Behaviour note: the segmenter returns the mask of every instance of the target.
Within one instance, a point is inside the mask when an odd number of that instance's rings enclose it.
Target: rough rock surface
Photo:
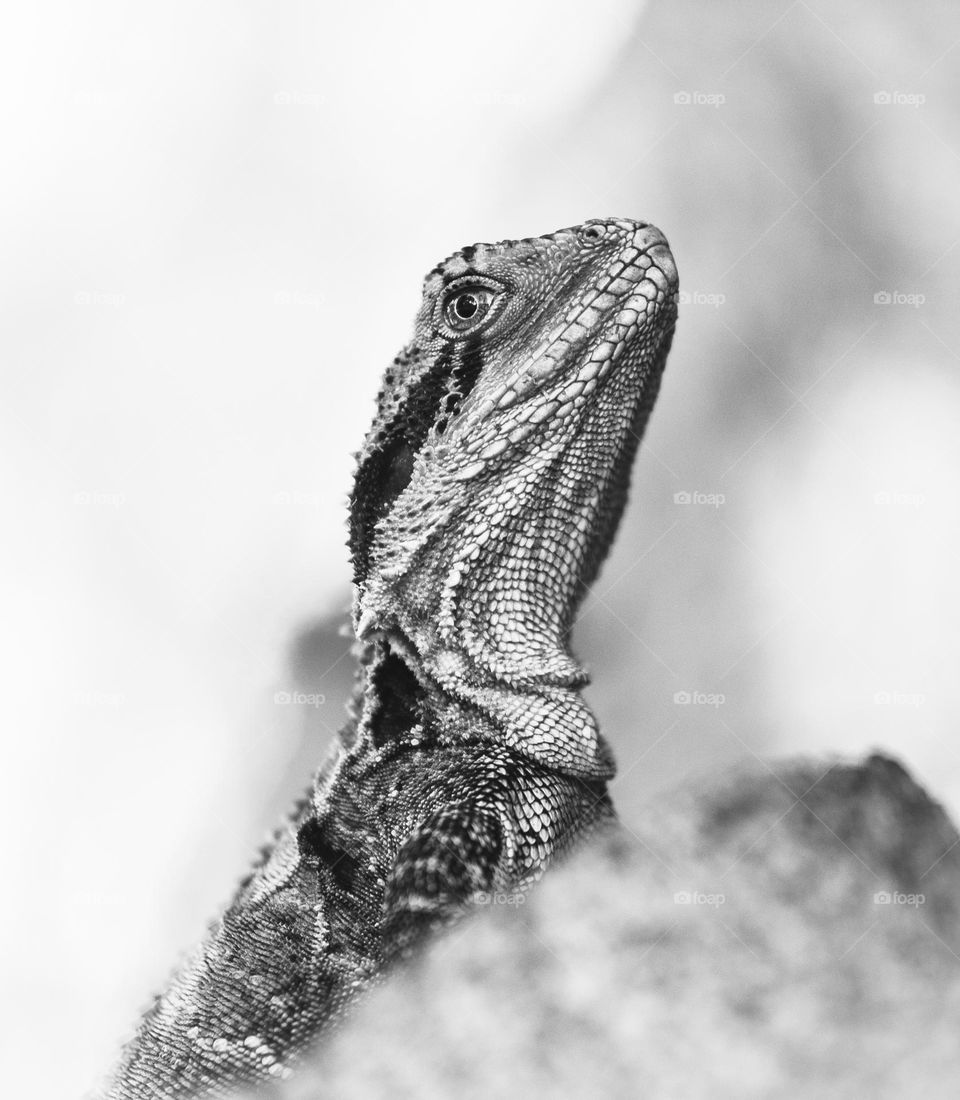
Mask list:
[[[947,816],[895,761],[875,754],[861,764],[806,761],[740,768],[708,783],[693,783],[550,873],[525,899],[493,898],[489,906],[434,945],[424,958],[392,976],[293,1078],[268,1095],[286,1100],[326,1097],[635,1097],[957,1097],[960,1087],[960,839]]]

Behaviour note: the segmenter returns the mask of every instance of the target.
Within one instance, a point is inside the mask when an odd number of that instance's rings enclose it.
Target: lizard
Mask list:
[[[616,819],[607,786],[615,771],[613,757],[581,692],[589,677],[569,649],[577,610],[610,547],[625,504],[633,459],[658,391],[676,321],[677,273],[662,232],[644,221],[596,219],[540,237],[472,245],[455,252],[427,274],[412,338],[386,371],[371,428],[359,453],[348,508],[357,681],[347,724],[305,798],[278,831],[223,913],[147,1012],[100,1095],[113,1100],[227,1096],[240,1084],[289,1075],[307,1044],[342,1019],[360,993],[431,935],[498,891],[523,892],[566,850]]]

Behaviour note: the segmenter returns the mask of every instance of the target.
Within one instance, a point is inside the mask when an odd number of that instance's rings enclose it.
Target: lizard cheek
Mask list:
[[[379,449],[369,454],[357,472],[350,510],[350,543],[354,566],[355,582],[359,584],[365,580],[369,566],[376,524],[388,511],[396,499],[409,484],[413,471],[415,452],[413,446],[402,435],[387,442]]]
[[[381,500],[382,511],[384,514],[394,500],[400,495],[410,482],[412,476],[414,460],[414,451],[406,441],[402,441],[397,444],[388,457],[389,464],[383,488]]]

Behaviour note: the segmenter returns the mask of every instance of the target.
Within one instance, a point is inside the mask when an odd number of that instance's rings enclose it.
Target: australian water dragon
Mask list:
[[[350,720],[309,793],[203,941],[147,1013],[102,1095],[115,1100],[228,1095],[238,1083],[290,1073],[299,1053],[393,959],[414,949],[422,937],[491,893],[523,891],[560,853],[613,815],[606,787],[615,765],[580,691],[587,677],[568,649],[575,610],[611,544],[624,505],[632,460],[658,389],[675,324],[677,281],[671,252],[657,228],[627,219],[600,219],[541,237],[464,247],[427,274],[413,337],[386,372],[372,426],[359,455],[349,517],[359,675]]]

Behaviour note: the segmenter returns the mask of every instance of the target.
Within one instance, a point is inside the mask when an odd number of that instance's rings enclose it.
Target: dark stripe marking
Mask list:
[[[370,555],[376,525],[411,481],[416,453],[420,451],[431,428],[442,434],[474,387],[483,367],[482,340],[479,334],[465,340],[455,361],[453,343],[439,354],[435,363],[412,388],[388,425],[381,432],[382,443],[367,455],[358,468],[350,500],[349,543],[354,570],[354,583],[362,586],[370,569]]]

